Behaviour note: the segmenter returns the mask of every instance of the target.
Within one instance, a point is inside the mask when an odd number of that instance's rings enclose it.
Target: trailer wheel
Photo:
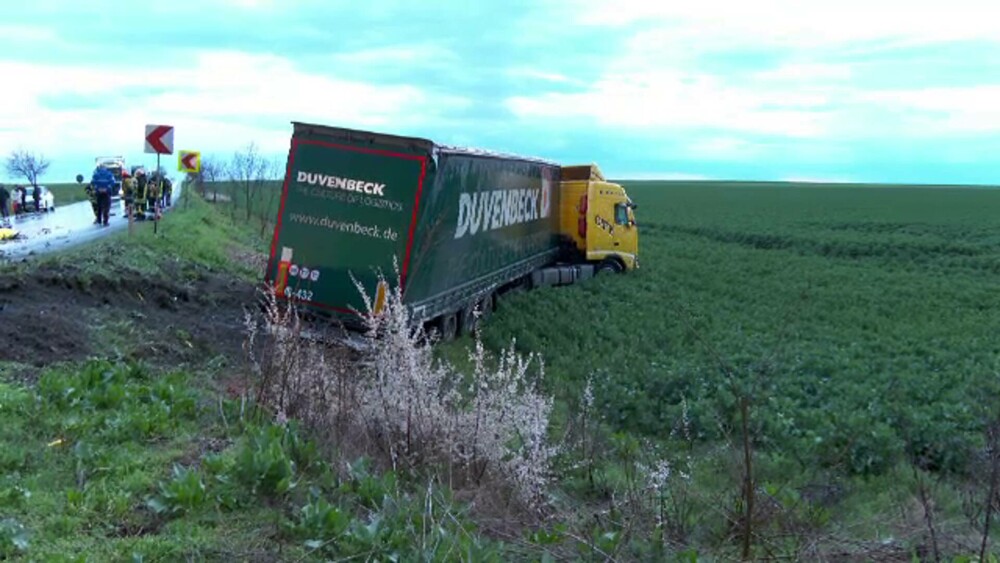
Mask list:
[[[471,335],[478,329],[479,319],[476,318],[476,301],[463,308],[461,315],[461,333],[467,335]]]
[[[440,317],[439,321],[440,329],[441,341],[446,342],[451,342],[457,337],[457,319],[455,313],[449,313]]]

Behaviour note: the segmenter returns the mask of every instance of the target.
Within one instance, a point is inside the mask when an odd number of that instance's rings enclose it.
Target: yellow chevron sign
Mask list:
[[[182,151],[184,150],[178,152],[178,170],[182,172],[195,173],[200,172],[200,152],[194,151]]]

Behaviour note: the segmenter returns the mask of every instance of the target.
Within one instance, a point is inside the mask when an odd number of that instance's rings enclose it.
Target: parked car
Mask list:
[[[39,209],[35,209],[35,205],[32,193],[32,188],[28,188],[28,193],[25,199],[25,205],[24,209],[20,209],[21,202],[19,198],[12,195],[13,211],[16,213],[32,211],[43,211],[47,212],[55,210],[54,194],[45,186],[39,186],[41,192],[41,196],[39,202]]]

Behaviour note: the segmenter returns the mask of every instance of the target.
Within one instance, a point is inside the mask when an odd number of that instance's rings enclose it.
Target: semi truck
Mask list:
[[[627,273],[639,268],[636,207],[621,185],[607,181],[597,164],[564,166],[548,160],[436,143],[427,139],[292,121],[292,134],[265,280],[281,300],[293,300],[310,316],[333,320],[350,331],[362,328],[366,306],[355,284],[359,283],[376,304],[374,313],[379,314],[387,292],[386,276],[396,271],[403,302],[413,323],[421,323],[446,341],[471,332],[494,311],[498,297],[512,290],[572,284],[602,273]]]

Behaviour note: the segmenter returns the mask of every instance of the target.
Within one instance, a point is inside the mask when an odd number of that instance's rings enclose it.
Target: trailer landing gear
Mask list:
[[[479,319],[477,318],[478,314],[476,307],[476,303],[472,303],[462,310],[461,317],[461,333],[467,335],[471,335],[478,329]]]
[[[472,335],[478,332],[483,323],[488,319],[493,311],[493,293],[489,292],[481,297],[480,299],[469,304],[461,313],[462,334],[468,335]]]
[[[486,321],[491,315],[495,306],[494,294],[491,292],[484,296],[480,304],[480,322]]]

